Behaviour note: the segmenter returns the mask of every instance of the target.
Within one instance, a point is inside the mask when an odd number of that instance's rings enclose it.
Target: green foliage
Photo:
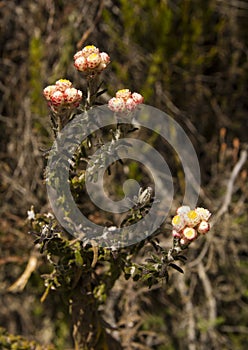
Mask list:
[[[3,328],[0,327],[0,346],[1,350],[50,350],[54,350],[56,349],[52,346],[42,346],[33,341],[30,341],[20,336],[16,336],[9,333]]]
[[[69,17],[69,24],[60,30],[60,34],[63,39],[63,45],[60,49],[59,53],[58,60],[55,65],[54,70],[49,79],[49,82],[53,83],[54,81],[58,80],[58,77],[65,77],[66,79],[68,69],[68,65],[69,67],[75,50],[75,46],[73,44],[75,41],[74,35],[75,35],[72,24],[75,19],[73,15]]]
[[[211,0],[199,3],[194,1],[181,1],[176,3],[165,1],[149,1],[143,0],[131,2],[123,0],[120,4],[120,12],[118,18],[109,11],[105,10],[104,20],[108,25],[107,29],[113,41],[113,47],[121,61],[118,69],[114,69],[114,73],[118,76],[120,81],[139,88],[145,97],[145,102],[167,110],[183,120],[188,116],[195,122],[196,130],[192,131],[197,137],[200,133],[208,139],[215,138],[219,128],[223,125],[232,125],[233,132],[240,133],[240,118],[245,124],[246,111],[237,112],[237,106],[242,106],[235,97],[243,95],[239,101],[245,101],[244,93],[247,89],[247,73],[239,74],[246,61],[242,53],[243,49],[237,49],[232,36],[238,28],[240,21],[232,29],[228,21],[228,17],[217,11],[216,2]],[[177,173],[182,192],[184,188],[181,169],[177,166]],[[229,115],[235,115],[231,124],[227,121]],[[239,36],[244,35],[245,30],[241,30]],[[227,40],[227,33],[230,33],[229,40]],[[221,186],[214,190],[220,191]],[[230,72],[232,77],[227,78]],[[233,65],[229,70],[228,65]],[[247,136],[243,135],[244,141]]]
[[[201,333],[205,333],[211,328],[222,325],[225,321],[225,318],[223,317],[217,317],[216,319],[211,322],[211,321],[204,319],[199,319],[197,324],[198,328]]]
[[[38,30],[33,33],[33,35],[30,40],[29,49],[29,60],[30,88],[31,110],[35,115],[39,115],[43,117],[48,114],[44,103],[43,94],[42,96],[43,83],[41,79],[40,80],[40,75],[43,70],[43,65],[44,49],[42,41],[41,34],[39,30]]]

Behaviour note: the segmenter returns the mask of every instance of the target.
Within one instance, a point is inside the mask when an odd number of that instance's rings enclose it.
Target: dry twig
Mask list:
[[[236,164],[233,169],[229,180],[227,186],[226,194],[222,205],[212,221],[211,225],[213,226],[218,220],[221,216],[227,212],[229,207],[231,203],[232,195],[233,191],[234,183],[239,173],[247,159],[247,150],[242,150],[241,153],[239,160]]]

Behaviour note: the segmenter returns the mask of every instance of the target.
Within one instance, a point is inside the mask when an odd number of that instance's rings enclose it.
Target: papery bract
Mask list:
[[[123,112],[125,109],[126,108],[125,103],[122,98],[117,98],[113,97],[115,98],[110,99],[108,103],[108,105],[109,109],[113,111],[114,112]]]
[[[144,99],[144,97],[140,94],[135,92],[133,93],[132,94],[132,99],[138,104],[139,104],[143,103]]]
[[[184,227],[183,234],[183,235],[186,239],[192,241],[190,240],[195,240],[197,237],[197,232],[194,228],[190,227],[186,227],[185,229]]]
[[[205,234],[209,231],[210,227],[209,223],[206,221],[201,221],[197,228],[197,231],[201,234]]]

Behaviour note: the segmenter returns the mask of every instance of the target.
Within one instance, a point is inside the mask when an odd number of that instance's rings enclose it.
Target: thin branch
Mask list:
[[[187,323],[186,330],[187,328],[188,346],[188,350],[197,350],[196,345],[196,323],[194,311],[194,305],[193,305],[191,297],[188,296],[188,288],[186,285],[185,281],[179,278],[178,279],[178,289],[181,295],[181,297],[183,301],[185,313],[187,316]]]
[[[208,302],[209,308],[209,317],[210,327],[212,328],[216,319],[217,315],[217,309],[216,302],[215,298],[213,294],[213,290],[209,279],[207,275],[204,267],[202,262],[201,261],[198,265],[198,274],[202,282],[202,284],[204,288],[205,293],[207,302]]]
[[[7,291],[15,293],[20,292],[24,289],[31,275],[35,270],[38,262],[37,254],[35,250],[34,252],[31,253],[28,263],[24,271],[21,276],[17,279],[17,281],[8,288]]]
[[[95,19],[90,26],[84,33],[79,41],[78,40],[77,47],[78,49],[82,49],[81,48],[89,36],[94,30],[97,24],[101,18],[104,7],[104,0],[102,0],[99,5]]]
[[[206,240],[203,247],[200,252],[196,259],[189,263],[188,264],[189,268],[193,268],[193,267],[198,265],[203,259],[207,253],[210,245],[210,241],[208,240]]]
[[[239,160],[236,164],[233,169],[229,180],[227,186],[226,194],[222,205],[212,221],[211,226],[212,226],[217,222],[220,217],[228,211],[229,205],[230,207],[233,191],[234,183],[240,171],[247,159],[247,150],[242,150],[241,153]]]

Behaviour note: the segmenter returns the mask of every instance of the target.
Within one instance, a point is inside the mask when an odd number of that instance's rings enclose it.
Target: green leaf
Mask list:
[[[185,273],[184,272],[182,269],[182,268],[175,264],[174,263],[170,263],[169,266],[170,266],[181,273]]]
[[[107,93],[107,89],[104,89],[102,90],[98,92],[97,91],[96,97],[98,97],[105,93],[106,91]]]
[[[75,253],[75,260],[76,264],[78,267],[82,267],[83,265],[83,259],[79,250],[75,250],[74,255]]]
[[[184,264],[187,260],[187,258],[186,257],[182,255],[179,255],[173,259],[175,260],[179,260],[183,262]]]

